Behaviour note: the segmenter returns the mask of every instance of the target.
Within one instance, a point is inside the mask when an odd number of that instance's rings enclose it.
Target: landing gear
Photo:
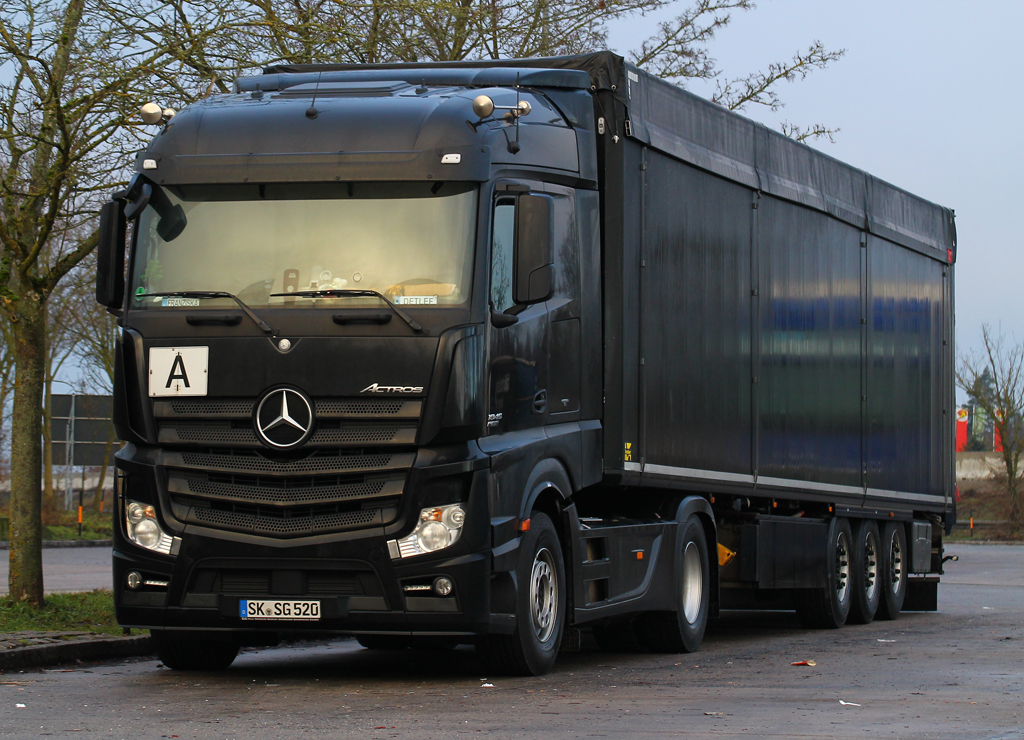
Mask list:
[[[892,620],[897,618],[903,606],[907,588],[907,573],[908,553],[904,525],[900,522],[887,522],[883,528],[881,539],[881,587],[880,602],[876,617],[885,620]]]
[[[805,589],[797,592],[796,603],[799,618],[805,627],[835,629],[843,626],[849,616],[853,596],[852,571],[852,534],[848,520],[844,518],[833,518],[830,525],[826,551],[826,587],[817,589]]]
[[[873,520],[859,520],[853,528],[853,553],[852,596],[851,606],[848,623],[867,624],[873,620],[878,610],[882,589],[880,581],[881,572],[880,537],[877,525]]]
[[[535,512],[531,515],[531,526],[520,544],[520,556],[516,571],[518,585],[515,632],[510,635],[490,635],[480,648],[484,661],[500,673],[515,675],[540,675],[547,672],[554,664],[561,643],[566,611],[566,594],[565,571],[561,548],[554,525],[546,514]]]
[[[222,637],[193,632],[172,630],[152,630],[151,635],[157,656],[166,667],[175,670],[187,670],[210,671],[227,669],[237,656],[240,648],[238,642]]]
[[[640,643],[653,652],[677,653],[698,651],[707,625],[710,606],[710,571],[706,535],[698,517],[690,516],[683,527],[680,548],[680,571],[677,586],[677,610],[670,612],[650,612],[639,617],[634,628]]]

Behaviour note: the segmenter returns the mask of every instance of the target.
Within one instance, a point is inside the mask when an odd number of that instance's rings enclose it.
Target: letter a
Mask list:
[[[181,354],[176,355],[165,387],[170,388],[174,380],[182,380],[186,388],[190,387],[186,372],[185,366]]]

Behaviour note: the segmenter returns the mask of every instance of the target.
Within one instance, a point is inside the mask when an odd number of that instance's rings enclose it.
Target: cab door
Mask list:
[[[527,429],[578,418],[579,404],[579,299],[578,240],[572,189],[542,183],[517,181],[497,184],[492,208],[490,296],[491,312],[488,427],[489,434]],[[523,194],[540,195],[550,202],[553,269],[550,298],[531,305],[516,305],[513,296],[519,199]],[[510,325],[510,316],[517,317]],[[557,336],[558,347],[552,343]]]

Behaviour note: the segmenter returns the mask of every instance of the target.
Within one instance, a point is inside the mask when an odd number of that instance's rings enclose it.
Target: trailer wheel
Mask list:
[[[881,544],[881,595],[879,607],[876,617],[883,620],[893,620],[897,618],[903,606],[907,588],[907,569],[908,553],[904,525],[900,522],[887,522],[882,531]]]
[[[801,622],[805,627],[833,629],[842,627],[847,620],[851,608],[852,596],[851,570],[852,566],[852,535],[848,520],[844,518],[833,518],[829,527],[825,563],[826,587],[817,589],[803,589],[797,592],[796,601],[797,611]]]
[[[649,612],[640,616],[635,624],[635,632],[644,646],[653,652],[674,653],[698,651],[707,625],[710,606],[710,571],[707,542],[703,526],[697,516],[691,514],[682,529],[679,566],[681,571],[677,574],[677,610],[670,612]]]
[[[848,623],[869,624],[877,613],[881,596],[881,540],[876,522],[867,519],[858,521],[853,529],[853,549],[852,600]]]
[[[167,667],[174,670],[187,670],[210,671],[227,669],[237,656],[240,648],[238,642],[199,633],[171,630],[152,630],[151,635],[157,657]]]
[[[561,547],[554,525],[546,514],[534,511],[531,516],[531,525],[520,546],[520,557],[517,565],[516,628],[512,635],[491,635],[479,646],[484,662],[492,668],[491,672],[512,675],[543,675],[553,666],[561,644],[566,612],[566,593],[565,570]]]
[[[645,648],[638,637],[635,620],[627,622],[617,622],[609,624],[602,624],[593,626],[592,631],[596,642],[601,650],[606,652],[629,653],[643,652]]]

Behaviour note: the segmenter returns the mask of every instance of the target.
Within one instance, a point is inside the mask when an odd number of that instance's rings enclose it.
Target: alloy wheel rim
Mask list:
[[[542,548],[537,553],[533,563],[530,582],[530,591],[531,613],[534,632],[538,640],[543,643],[551,639],[555,626],[555,617],[557,613],[558,603],[557,585],[555,575],[554,559],[551,552],[546,548]]]
[[[869,601],[873,600],[878,588],[877,584],[878,578],[878,549],[875,534],[872,532],[868,532],[865,538],[864,547],[865,558],[864,565],[864,585],[865,595]]]
[[[890,544],[890,556],[889,560],[890,578],[891,589],[893,594],[897,594],[901,587],[903,575],[902,562],[902,547],[898,535],[894,529],[891,537]]]
[[[849,560],[849,550],[846,532],[840,532],[836,540],[835,559],[835,563],[836,591],[839,602],[845,601],[848,592],[849,586],[850,565]]]
[[[683,559],[683,614],[688,624],[695,624],[700,612],[703,586],[702,567],[699,550],[695,542],[688,542],[684,550]]]

